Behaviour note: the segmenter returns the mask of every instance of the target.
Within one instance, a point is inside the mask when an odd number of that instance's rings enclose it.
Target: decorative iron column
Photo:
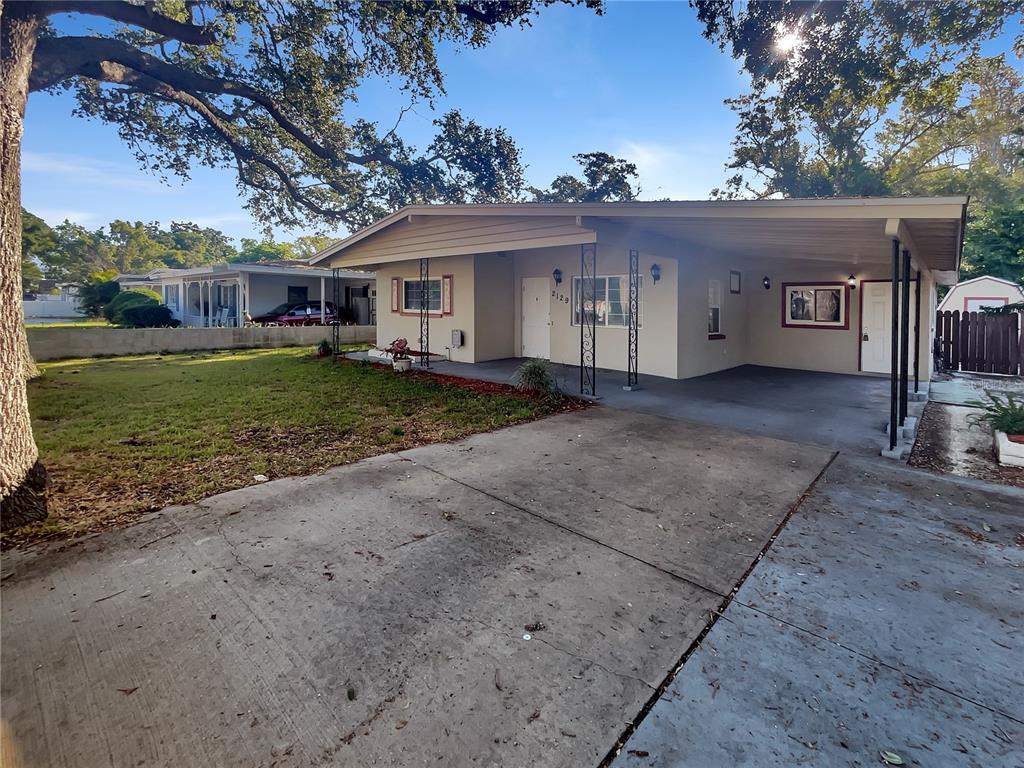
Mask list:
[[[332,288],[331,293],[334,310],[331,324],[332,328],[332,343],[333,353],[338,356],[341,352],[340,299],[340,283],[339,278],[340,268],[332,268]]]
[[[419,328],[420,365],[429,369],[429,260],[425,258],[419,259],[420,285]]]
[[[914,358],[913,362],[914,376],[914,391],[917,395],[919,388],[920,344],[921,291],[921,271],[917,269],[915,280],[915,306],[914,329],[915,336],[914,341]]]
[[[901,321],[900,360],[899,425],[903,427],[907,415],[908,405],[909,336],[910,314],[910,288],[911,254],[905,247],[902,251],[903,256],[901,290],[902,299],[900,307]]]
[[[597,300],[596,293],[597,247],[594,243],[581,245],[581,259],[579,293],[577,297],[580,325],[580,394],[596,397],[596,330]]]
[[[899,335],[898,330],[900,241],[894,238],[892,242],[891,271],[891,344],[890,367],[890,408],[889,431],[889,448],[892,452],[896,448],[898,433],[898,375],[899,353]]]
[[[639,319],[639,251],[635,249],[629,249],[628,290],[628,333],[627,356],[627,383],[624,389],[628,391],[638,389],[638,341]]]

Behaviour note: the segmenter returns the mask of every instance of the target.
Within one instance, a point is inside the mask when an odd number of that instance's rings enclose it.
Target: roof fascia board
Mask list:
[[[474,255],[487,253],[506,252],[539,248],[578,245],[597,242],[597,234],[593,232],[582,232],[577,234],[527,239],[501,243],[499,248],[489,249],[485,246],[475,245],[446,248],[436,248],[389,257],[372,256],[346,261],[340,256],[338,264],[349,267],[356,266],[374,267],[381,264],[417,260],[421,258],[431,259],[452,256]]]

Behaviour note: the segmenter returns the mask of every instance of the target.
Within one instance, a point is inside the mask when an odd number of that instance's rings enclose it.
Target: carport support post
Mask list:
[[[581,252],[579,293],[576,297],[580,326],[580,394],[596,397],[596,289],[597,243],[581,244]]]
[[[889,431],[889,450],[894,451],[897,445],[898,431],[898,377],[899,347],[898,318],[900,247],[900,241],[894,237],[892,242],[891,273],[891,344],[890,377],[890,408]]]
[[[910,311],[910,286],[911,256],[910,251],[904,248],[902,252],[903,258],[902,281],[901,322],[900,378],[899,409],[899,423],[900,427],[904,426],[908,408],[909,339]]]
[[[429,283],[429,261],[426,257],[419,260],[420,280],[419,332],[420,358],[420,365],[429,369],[429,304],[430,300]]]
[[[914,359],[913,363],[914,377],[914,391],[917,395],[919,388],[920,343],[921,290],[921,271],[917,269],[915,280],[915,307],[914,330],[915,334],[914,343]]]
[[[622,388],[627,391],[633,391],[639,389],[638,380],[638,348],[639,296],[639,252],[635,249],[629,249],[628,289],[628,328],[627,351],[627,384]]]

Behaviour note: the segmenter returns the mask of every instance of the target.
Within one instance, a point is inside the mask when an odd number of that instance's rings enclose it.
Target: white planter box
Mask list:
[[[998,461],[1002,464],[1020,467],[1024,467],[1024,444],[1010,441],[1005,432],[994,431],[994,445],[995,451]]]

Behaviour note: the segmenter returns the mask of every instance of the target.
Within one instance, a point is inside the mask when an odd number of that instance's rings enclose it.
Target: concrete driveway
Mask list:
[[[622,749],[614,768],[806,765],[880,766],[882,749],[899,755],[907,766],[1024,766],[1024,492],[980,482],[935,476],[884,461],[841,457],[828,468],[724,612]]]
[[[104,533],[72,545],[5,555],[3,563],[2,714],[27,765],[111,766],[142,765],[294,766],[309,765],[586,765],[600,762],[685,653],[833,454],[820,448],[613,409],[599,408],[335,469],[315,477],[282,480],[214,497],[191,507],[165,510],[130,528]]]

